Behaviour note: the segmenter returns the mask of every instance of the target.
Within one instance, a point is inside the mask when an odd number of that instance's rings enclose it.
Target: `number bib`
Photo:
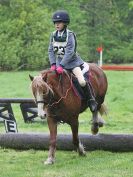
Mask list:
[[[53,47],[54,53],[58,56],[62,57],[62,59],[65,54],[65,50],[68,40],[68,30],[66,31],[67,35],[65,41],[61,42],[59,41],[55,41],[54,36],[53,39]]]
[[[65,50],[67,42],[54,42],[53,45],[54,50],[55,54],[59,55],[63,57],[64,53],[65,55]]]

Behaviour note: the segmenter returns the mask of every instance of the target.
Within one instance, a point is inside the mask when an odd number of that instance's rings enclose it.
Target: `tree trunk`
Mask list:
[[[104,134],[94,135],[84,134],[80,134],[79,136],[81,141],[85,147],[85,149],[89,151],[98,150],[104,150],[118,152],[124,152],[133,151],[133,134]],[[44,150],[48,150],[49,146],[49,135],[47,134],[41,134],[19,133],[13,134],[7,133],[9,134],[0,134],[0,146],[4,148],[10,148],[23,150],[28,149]],[[57,149],[60,150],[73,150],[72,137],[72,136],[68,134],[64,135],[65,134],[61,134],[57,136]]]

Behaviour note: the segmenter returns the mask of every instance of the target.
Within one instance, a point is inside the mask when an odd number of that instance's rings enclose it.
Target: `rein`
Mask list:
[[[72,74],[70,78],[67,72],[65,72],[65,73],[69,79],[70,83],[71,83],[70,86],[67,90],[64,96],[63,96],[57,101],[51,104],[48,104],[49,107],[51,107],[59,103],[62,99],[66,99],[68,95],[68,92],[71,90],[72,86]]]

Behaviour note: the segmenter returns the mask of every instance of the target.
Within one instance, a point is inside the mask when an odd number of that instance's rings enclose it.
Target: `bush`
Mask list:
[[[106,56],[108,56],[108,58],[104,61],[107,63],[113,63],[117,64],[124,63],[132,63],[133,61],[133,51],[131,46],[127,46],[129,47],[114,48],[111,50],[107,52]]]

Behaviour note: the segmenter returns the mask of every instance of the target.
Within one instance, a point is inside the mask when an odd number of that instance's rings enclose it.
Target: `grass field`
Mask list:
[[[17,151],[4,149],[0,149],[0,177],[45,177],[49,176],[54,177],[116,177],[128,177],[133,176],[133,153],[115,153],[100,151],[87,152],[87,157],[83,158],[78,156],[75,152],[71,152],[57,151],[56,155],[57,159],[55,165],[51,166],[44,166],[42,161],[47,158],[47,152],[30,150],[28,151]],[[132,129],[133,119],[133,93],[132,95],[133,87],[133,72],[119,71],[107,71],[106,74],[108,79],[109,85],[107,94],[105,102],[109,109],[109,114],[105,119],[106,123],[105,127],[100,129],[100,133],[133,133],[133,127]],[[31,98],[32,96],[30,89],[30,81],[28,77],[29,73],[35,75],[39,72],[0,72],[0,80],[1,84],[0,91],[0,98],[11,97],[9,98],[26,97]],[[48,132],[47,123],[41,121],[33,123],[25,124],[22,118],[18,105],[13,105],[13,107],[17,121],[18,127],[19,132]],[[91,115],[88,109],[87,111],[80,115],[80,124],[79,133],[90,133],[90,125]],[[69,126],[65,124],[61,124],[58,128],[58,133],[71,133]],[[3,123],[0,123],[0,132],[3,133],[5,132]]]
[[[87,153],[87,157],[79,157],[76,153],[72,152],[57,151],[56,158],[57,156],[57,160],[55,164],[51,166],[47,166],[43,164],[43,159],[47,157],[47,152],[29,150],[31,151],[25,151],[3,150],[2,148],[0,155],[0,176],[3,177],[58,177],[132,177],[133,175],[133,153],[115,153],[99,151],[90,152]]]

